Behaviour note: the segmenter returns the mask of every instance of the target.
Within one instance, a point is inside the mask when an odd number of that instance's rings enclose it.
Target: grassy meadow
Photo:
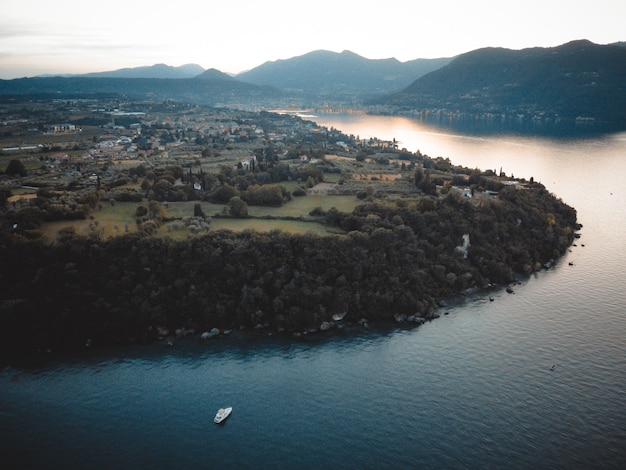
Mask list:
[[[249,219],[214,218],[210,224],[211,230],[226,229],[236,231],[253,230],[264,232],[275,230],[298,234],[312,232],[321,235],[330,234],[327,227],[311,220],[307,221],[310,212],[317,207],[327,210],[334,208],[342,212],[350,213],[359,202],[355,196],[325,195],[310,195],[301,197],[296,197],[281,207],[248,206]],[[87,235],[94,229],[100,231],[103,239],[137,231],[135,213],[141,203],[117,202],[113,205],[103,202],[100,208],[93,211],[89,219],[74,221],[62,221],[45,223],[40,230],[46,240],[53,241],[61,229],[72,226],[78,234]],[[168,219],[177,219],[193,216],[195,202],[167,202],[166,215]],[[185,238],[190,234],[185,230],[175,230],[165,224],[159,229],[159,235],[174,238]],[[212,217],[223,213],[225,205],[202,202],[201,207],[205,214]],[[261,219],[264,217],[271,217],[271,219]],[[288,220],[297,218],[303,220]]]
[[[308,195],[300,197],[293,197],[292,200],[280,207],[254,206],[248,206],[248,213],[250,217],[265,217],[288,218],[307,217],[311,211],[317,207],[327,210],[333,207],[342,212],[350,213],[359,203],[355,196],[331,195]],[[198,202],[194,201],[192,202],[173,202],[167,203],[167,214],[169,218],[179,218],[187,216],[192,216],[194,211],[194,205]],[[203,211],[206,215],[212,216],[223,213],[225,205],[202,202],[201,207]],[[134,204],[135,208],[139,204]]]

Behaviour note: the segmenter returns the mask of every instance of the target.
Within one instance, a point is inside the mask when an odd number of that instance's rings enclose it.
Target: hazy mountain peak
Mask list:
[[[191,78],[204,72],[204,68],[196,64],[187,64],[176,67],[162,63],[158,63],[151,66],[144,66],[129,68],[124,68],[112,71],[90,73],[83,75],[87,77],[115,78]]]
[[[208,80],[235,80],[231,76],[214,68],[211,68],[206,70],[194,77],[194,78]]]
[[[339,53],[326,50],[317,50],[290,59],[267,62],[251,70],[236,75],[237,79],[253,84],[270,86],[302,94],[321,95],[360,96],[388,93],[403,88],[419,77],[448,63],[452,59],[424,59],[403,63],[394,58],[384,59],[367,59],[347,49]]]

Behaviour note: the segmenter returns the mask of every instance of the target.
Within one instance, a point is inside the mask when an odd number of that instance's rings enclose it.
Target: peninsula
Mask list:
[[[382,320],[425,321],[444,299],[495,285],[506,287],[517,273],[528,274],[557,259],[577,237],[576,211],[555,197],[540,182],[515,179],[496,169],[479,170],[454,166],[449,159],[400,149],[395,142],[358,139],[292,115],[235,111],[173,102],[125,101],[105,98],[12,102],[2,104],[3,131],[0,159],[0,322],[4,334],[0,344],[3,354],[155,340],[190,333],[207,338],[236,328],[292,334],[330,329],[337,325]]]

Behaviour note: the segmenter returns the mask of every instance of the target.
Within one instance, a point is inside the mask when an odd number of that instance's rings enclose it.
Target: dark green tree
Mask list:
[[[424,175],[423,171],[421,167],[419,167],[415,170],[414,179],[415,184],[419,189],[420,185],[424,179]]]
[[[23,177],[27,175],[27,171],[22,161],[18,159],[12,159],[9,163],[5,171],[8,175],[12,176],[16,176],[18,175]]]
[[[233,196],[229,201],[229,208],[230,214],[234,217],[240,218],[244,218],[248,216],[248,207],[245,201],[243,201],[239,196]]]
[[[194,217],[200,217],[205,218],[206,216],[206,215],[202,210],[201,205],[200,203],[196,203],[195,205],[194,203]]]

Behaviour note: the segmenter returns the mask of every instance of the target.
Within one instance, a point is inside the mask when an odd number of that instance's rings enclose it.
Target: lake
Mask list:
[[[486,292],[443,308],[441,318],[414,329],[379,324],[370,329],[348,328],[334,335],[291,338],[249,336],[242,333],[205,343],[179,342],[169,349],[160,345],[85,351],[82,356],[46,356],[4,366],[0,374],[0,456],[14,468],[374,468],[621,468],[626,459],[626,194],[626,133],[564,139],[505,134],[484,136],[433,127],[408,118],[355,115],[319,115],[314,121],[358,136],[400,140],[400,146],[429,155],[449,157],[453,163],[474,168],[501,170],[516,177],[534,178],[578,211],[582,237],[553,268],[533,274],[510,294],[503,291]],[[220,427],[211,422],[218,407],[234,406],[232,416]]]

